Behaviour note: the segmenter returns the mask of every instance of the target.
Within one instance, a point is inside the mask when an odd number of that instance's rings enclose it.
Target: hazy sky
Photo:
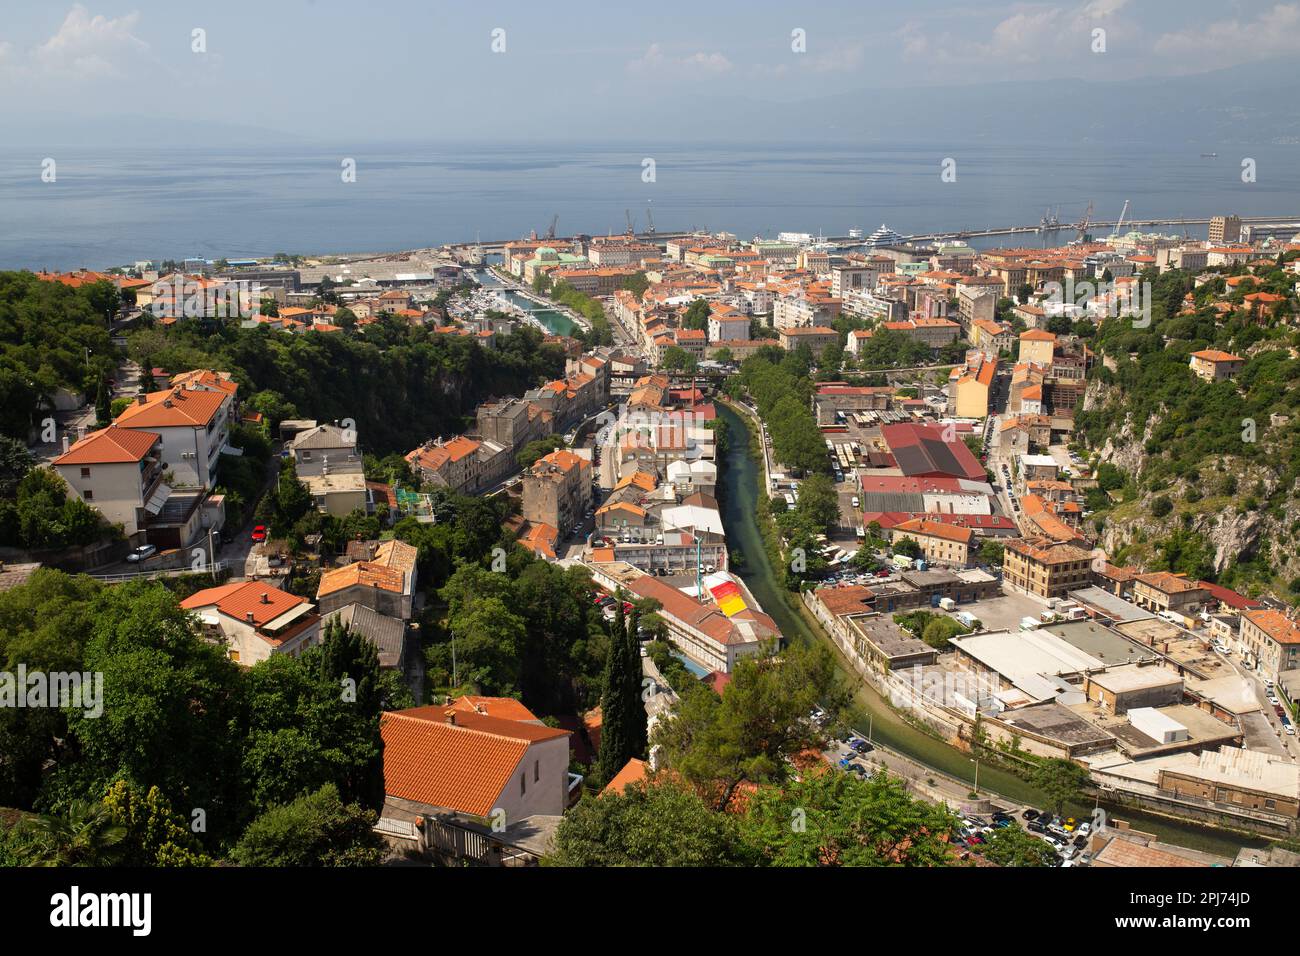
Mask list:
[[[0,121],[53,125],[72,134],[82,120],[102,123],[116,116],[230,123],[318,139],[336,134],[416,139],[435,130],[442,136],[507,138],[517,116],[522,127],[576,137],[599,138],[601,120],[618,114],[631,127],[640,108],[669,96],[681,111],[704,111],[738,98],[772,103],[772,123],[781,123],[781,104],[832,93],[873,88],[1082,77],[1113,79],[1201,72],[1265,58],[1300,54],[1300,0],[1052,0],[1035,4],[936,0],[824,2],[802,9],[788,2],[541,2],[449,3],[426,0],[230,0],[219,3],[178,0],[6,0],[0,27]],[[139,129],[141,140],[166,137],[166,125]],[[195,28],[206,31],[206,52],[193,52]],[[1105,29],[1105,53],[1093,52],[1095,28]],[[806,53],[791,49],[795,29],[806,35]],[[491,50],[495,29],[504,30],[504,53]]]

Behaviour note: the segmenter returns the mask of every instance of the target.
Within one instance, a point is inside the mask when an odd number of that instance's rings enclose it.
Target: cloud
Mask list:
[[[969,34],[931,33],[917,20],[908,21],[897,34],[904,60],[917,61],[978,63],[985,64],[1060,62],[1064,60],[1091,54],[1091,30],[1102,23],[1111,28],[1119,24],[1117,16],[1128,4],[1130,0],[1090,0],[1078,5],[1035,6],[1016,10],[993,25],[987,39],[982,40]],[[1129,41],[1139,32],[1135,24],[1122,23]]]
[[[31,60],[44,73],[82,78],[93,77],[109,77],[121,75],[123,62],[148,51],[148,45],[132,33],[140,18],[138,11],[116,18],[93,15],[81,4],[74,4],[55,34],[32,51]]]
[[[1179,57],[1207,52],[1237,60],[1251,60],[1269,56],[1300,52],[1300,3],[1279,3],[1258,15],[1255,19],[1245,22],[1237,18],[1216,21],[1204,27],[1162,34],[1156,41],[1155,50],[1158,54]]]
[[[627,63],[627,71],[636,74],[655,74],[669,72],[676,73],[685,71],[695,73],[721,74],[730,72],[733,68],[731,61],[720,52],[697,52],[684,56],[676,56],[666,53],[661,44],[653,42],[643,55]]]

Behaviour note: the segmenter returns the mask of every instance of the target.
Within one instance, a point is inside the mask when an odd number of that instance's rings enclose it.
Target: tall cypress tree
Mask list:
[[[648,744],[648,730],[645,706],[641,698],[643,672],[640,653],[640,641],[638,633],[640,625],[640,610],[634,606],[626,633],[626,647],[630,688],[629,692],[631,711],[629,731],[629,741],[631,756],[645,758]]]
[[[617,608],[611,632],[606,664],[601,702],[602,718],[597,772],[600,779],[607,784],[631,757],[631,725],[632,715],[629,710],[626,689],[628,685],[628,658],[626,646],[626,619],[623,609],[623,599],[621,590],[615,594]]]

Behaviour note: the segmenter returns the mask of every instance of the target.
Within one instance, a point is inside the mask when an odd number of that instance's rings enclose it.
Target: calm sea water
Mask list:
[[[382,251],[544,232],[556,214],[559,234],[622,232],[629,209],[639,229],[646,227],[648,207],[660,232],[695,227],[732,231],[744,238],[786,230],[842,235],[855,226],[870,232],[884,221],[903,234],[1037,222],[1048,207],[1059,207],[1062,221],[1077,220],[1091,199],[1097,218],[1115,219],[1128,198],[1131,218],[1224,214],[1300,216],[1300,149],[1266,146],[1249,152],[1259,165],[1256,183],[1241,183],[1238,155],[1207,158],[1185,150],[1063,150],[1040,144],[934,149],[918,146],[799,146],[695,144],[653,148],[592,145],[380,145],[339,149],[271,145],[246,149],[178,147],[63,151],[55,154],[57,181],[41,182],[41,152],[0,146],[0,268],[101,268],[142,259],[264,256],[279,252]],[[956,160],[957,181],[945,184],[938,175],[945,155]],[[356,182],[342,182],[343,159],[356,160]],[[642,159],[655,159],[655,182],[642,181]]]

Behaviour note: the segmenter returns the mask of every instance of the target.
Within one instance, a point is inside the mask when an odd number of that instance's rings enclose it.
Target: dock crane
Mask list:
[[[1081,219],[1074,225],[1077,232],[1077,241],[1081,242],[1085,240],[1094,209],[1093,203],[1090,201]]]
[[[1120,216],[1111,235],[1113,237],[1118,236],[1121,228],[1130,206],[1130,200],[1126,199],[1123,206]]]
[[[545,236],[545,240],[553,240],[556,235],[556,230],[558,222],[558,213],[553,217]]]
[[[630,210],[625,209],[626,220],[627,222],[626,235],[631,236],[635,234],[634,220],[630,213]]]
[[[656,231],[651,209],[649,205],[647,205],[646,215],[647,217],[647,231],[650,235],[654,235]]]

